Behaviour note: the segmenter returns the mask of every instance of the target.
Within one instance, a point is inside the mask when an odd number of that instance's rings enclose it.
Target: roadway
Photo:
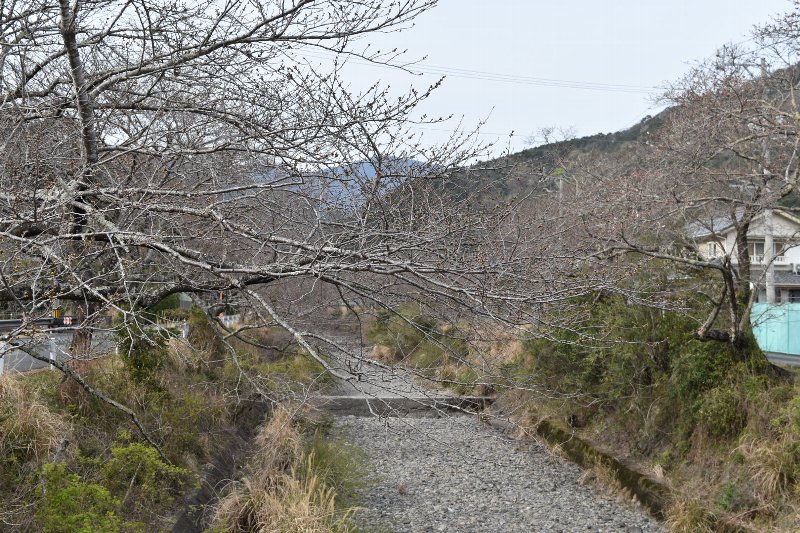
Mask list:
[[[30,344],[27,348],[41,356],[47,358],[53,357],[57,360],[64,361],[70,357],[68,351],[72,336],[72,332],[48,332],[46,340]],[[47,367],[48,363],[39,360],[18,349],[10,349],[0,359],[0,374],[8,372],[20,373]],[[113,339],[107,332],[96,332],[93,336],[90,358],[95,357],[114,350],[115,346]],[[4,353],[0,345],[0,354]],[[21,342],[24,339],[16,339]]]
[[[777,365],[787,366],[800,367],[800,355],[784,354],[782,353],[768,352],[766,353],[768,360]]]

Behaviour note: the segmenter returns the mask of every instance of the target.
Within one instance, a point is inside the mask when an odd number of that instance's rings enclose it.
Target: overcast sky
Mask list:
[[[572,128],[579,136],[620,130],[659,110],[653,103],[651,91],[684,74],[692,63],[712,55],[721,44],[745,41],[752,26],[789,9],[790,1],[786,0],[442,0],[437,8],[419,17],[414,28],[370,40],[380,47],[408,49],[407,59],[427,57],[418,68],[426,73],[416,78],[390,68],[351,64],[346,72],[355,87],[380,80],[391,84],[394,89],[424,86],[446,73],[447,79],[422,110],[434,115],[454,115],[469,127],[488,116],[482,137],[508,147],[507,135],[513,130],[512,150],[525,149],[528,137],[545,126]],[[424,132],[430,142],[448,134],[432,128]],[[455,128],[456,121],[436,128]]]

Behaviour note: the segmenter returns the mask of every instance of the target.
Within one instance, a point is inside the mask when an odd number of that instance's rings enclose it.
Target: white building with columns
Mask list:
[[[800,218],[784,210],[774,209],[764,211],[755,217],[751,223],[748,231],[749,251],[751,263],[751,278],[758,290],[757,301],[767,303],[800,302]],[[701,254],[708,259],[721,258],[728,254],[732,264],[736,265],[738,261],[736,250],[736,230],[729,216],[719,218],[700,225],[696,225],[690,230]]]

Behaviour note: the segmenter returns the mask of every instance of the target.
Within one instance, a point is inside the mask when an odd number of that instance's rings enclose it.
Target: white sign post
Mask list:
[[[48,336],[49,342],[49,359],[51,362],[49,369],[53,371],[54,367],[51,361],[55,361],[56,357],[56,349],[54,336],[50,335]]]

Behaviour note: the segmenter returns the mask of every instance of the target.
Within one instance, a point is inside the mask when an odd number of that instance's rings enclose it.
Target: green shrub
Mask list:
[[[397,312],[385,311],[380,313],[367,334],[368,339],[377,344],[387,347],[391,353],[391,359],[395,361],[403,360],[420,369],[433,373],[432,369],[439,367],[450,360],[460,364],[469,356],[469,347],[466,341],[460,337],[458,329],[450,327],[444,328],[440,327],[436,320],[423,314],[419,310],[408,307],[401,307]]]
[[[43,469],[44,488],[42,501],[38,516],[44,533],[117,533],[123,530],[137,529],[134,524],[124,522],[118,515],[120,503],[106,488],[98,484],[84,482],[77,474],[69,474],[63,464],[46,464]]]
[[[371,483],[371,476],[364,451],[346,440],[337,438],[330,435],[324,435],[322,431],[316,431],[306,450],[308,460],[303,462],[300,474],[309,478],[315,476],[326,486],[333,488],[337,496],[337,505],[347,507],[357,503],[357,491]]]
[[[701,342],[693,337],[697,325],[690,317],[690,313],[662,311],[629,304],[622,296],[610,294],[594,294],[576,299],[567,316],[561,317],[558,310],[548,315],[548,322],[568,325],[562,329],[551,330],[549,338],[531,338],[524,341],[521,352],[503,371],[514,383],[541,387],[575,396],[575,400],[564,402],[546,402],[546,408],[554,417],[579,413],[590,400],[594,407],[580,423],[589,425],[598,420],[626,437],[630,452],[638,454],[660,453],[667,447],[674,451],[673,461],[684,455],[677,443],[690,441],[697,428],[715,438],[728,438],[739,434],[748,421],[752,405],[757,404],[772,382],[768,376],[736,361],[728,344],[723,342]],[[727,387],[727,392],[709,390]]]
[[[287,391],[298,392],[305,389],[322,387],[332,382],[332,377],[322,364],[303,351],[296,350],[288,353],[281,359],[264,363],[256,364],[254,368],[262,378],[266,380],[266,387],[274,392]]]
[[[719,387],[710,390],[703,395],[701,404],[698,414],[701,426],[708,435],[719,438],[729,438],[738,435],[746,421],[746,412],[744,412],[738,391],[729,387]]]
[[[671,380],[675,394],[687,404],[704,392],[717,386],[729,378],[733,365],[733,361],[729,350],[723,343],[691,341],[684,345],[676,347],[678,352],[674,358]]]
[[[167,311],[180,310],[180,299],[179,294],[175,293],[166,297],[150,308],[148,312],[161,316]]]
[[[438,339],[445,347],[449,359],[457,363],[464,363],[470,352],[468,343],[462,338],[455,337],[450,333],[440,335]]]
[[[447,355],[443,349],[438,345],[427,340],[422,342],[419,346],[413,353],[411,357],[411,364],[418,369],[425,371],[429,371],[444,364],[447,360]]]
[[[432,325],[422,317],[406,309],[401,309],[396,313],[385,311],[381,312],[367,334],[368,339],[375,343],[389,347],[392,352],[392,358],[397,361],[409,356],[415,351],[426,336],[432,329]]]
[[[467,394],[472,393],[476,383],[480,379],[477,373],[471,366],[461,366],[453,379],[454,383],[453,388],[458,394]]]
[[[789,399],[786,397],[787,391],[791,393],[791,388],[776,386],[772,387],[767,376],[763,375],[753,375],[745,373],[741,378],[741,380],[744,396],[748,401],[756,402],[760,401],[760,397],[765,391],[769,390],[771,396],[775,396],[778,401],[784,401]],[[783,396],[783,400],[778,399]]]
[[[163,395],[158,405],[154,405],[159,422],[163,427],[164,452],[171,456],[179,456],[186,453],[192,453],[196,458],[207,459],[207,443],[202,442],[202,435],[213,429],[214,425],[222,423],[225,416],[225,406],[216,402],[207,394],[203,394],[202,390],[195,391],[187,390],[180,394],[168,395]]]
[[[784,430],[800,436],[800,395],[789,398],[786,398],[782,393],[778,397],[783,406],[772,420],[772,424],[775,429],[786,428]]]
[[[164,367],[169,358],[167,346],[167,338],[164,333],[154,329],[145,333],[138,325],[134,324],[122,329],[117,341],[121,358],[130,377],[137,383],[141,383],[152,380],[153,376]]]
[[[124,498],[123,504],[131,511],[131,507],[147,514],[160,513],[170,508],[175,498],[184,492],[187,487],[194,486],[192,473],[184,469],[164,463],[155,448],[137,443],[124,446],[116,446],[111,448],[111,458],[102,466],[102,474],[105,481],[104,485],[116,496]]]
[[[210,358],[218,358],[220,354],[226,353],[226,349],[204,312],[198,308],[192,308],[189,312],[189,317],[188,321],[189,331],[187,339],[190,345],[196,350],[204,353]]]
[[[754,508],[759,505],[751,489],[743,483],[732,481],[721,485],[718,490],[715,499],[715,503],[720,510],[727,512],[739,512]]]

